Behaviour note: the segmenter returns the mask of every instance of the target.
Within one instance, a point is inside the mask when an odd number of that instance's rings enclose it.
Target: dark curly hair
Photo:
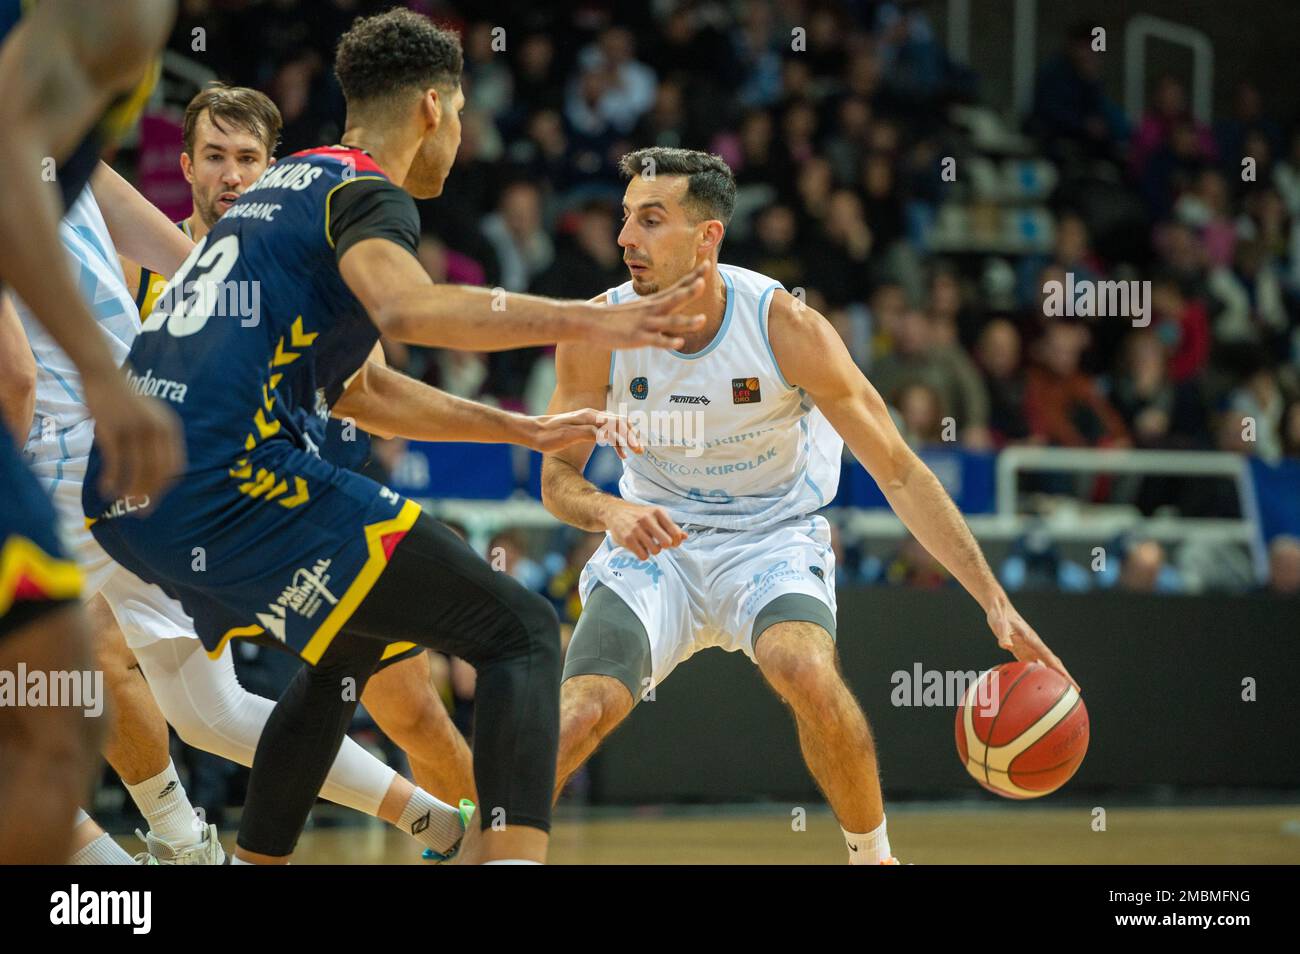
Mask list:
[[[627,179],[653,171],[654,175],[689,177],[683,205],[697,222],[707,218],[717,219],[727,226],[733,213],[736,199],[736,183],[731,169],[722,157],[704,152],[679,148],[654,146],[640,149],[624,155],[619,162],[620,170]]]
[[[456,33],[440,28],[427,18],[408,10],[398,8],[379,15],[358,19],[340,39],[335,60],[335,70],[344,95],[350,105],[383,100],[406,91],[433,88],[448,89],[459,85],[463,67],[463,56],[460,40]]]

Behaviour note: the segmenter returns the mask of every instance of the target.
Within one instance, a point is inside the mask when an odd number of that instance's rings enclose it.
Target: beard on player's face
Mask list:
[[[229,190],[224,187],[219,187],[207,194],[203,201],[194,203],[207,229],[211,229],[224,214],[225,208],[218,198]]]
[[[194,190],[194,205],[207,228],[212,228],[228,209],[231,204],[222,202],[222,196],[241,196],[246,189],[268,166],[262,165],[255,170],[255,174],[251,174],[232,187],[224,181],[219,182],[209,188],[203,189],[201,196],[198,189]]]
[[[624,257],[625,263],[632,263],[646,266],[646,270],[632,276],[633,289],[638,296],[644,296],[655,294],[663,288],[669,287],[689,272],[696,265],[693,253],[672,250],[652,256],[640,249],[636,253],[625,251]]]

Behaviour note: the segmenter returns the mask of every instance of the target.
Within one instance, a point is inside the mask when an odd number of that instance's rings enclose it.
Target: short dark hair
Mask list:
[[[351,105],[383,100],[411,90],[422,90],[434,87],[445,89],[459,85],[463,67],[463,55],[460,40],[456,33],[439,27],[426,17],[399,7],[378,15],[357,19],[339,41],[335,61],[335,71],[346,100]]]
[[[620,159],[619,166],[622,173],[629,180],[650,170],[657,176],[689,176],[688,185],[684,204],[697,219],[714,218],[727,225],[734,211],[736,195],[736,184],[732,170],[720,156],[700,151],[658,146],[640,149],[626,154]]]
[[[268,158],[273,156],[278,143],[283,123],[280,111],[273,101],[262,92],[246,87],[230,86],[214,80],[195,96],[186,107],[183,123],[183,149],[193,159],[196,142],[197,121],[205,112],[217,130],[225,132],[224,122],[243,129],[256,136],[265,145]]]

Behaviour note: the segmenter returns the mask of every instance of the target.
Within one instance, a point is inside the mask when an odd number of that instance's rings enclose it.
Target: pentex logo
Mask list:
[[[703,395],[686,395],[672,394],[669,399],[669,403],[688,404],[702,404],[707,406],[711,403],[708,397]]]
[[[642,376],[633,379],[630,383],[629,390],[632,397],[638,400],[645,400],[648,395],[648,382],[647,378]]]
[[[757,403],[761,401],[760,381],[757,377],[749,377],[745,378],[732,378],[733,404],[744,404]]]
[[[275,603],[268,605],[269,613],[258,613],[257,618],[260,624],[280,641],[285,641],[285,623],[287,609],[310,620],[324,602],[334,606],[339,600],[326,587],[332,577],[327,571],[332,561],[326,558],[317,561],[311,569],[301,568],[295,571],[291,583],[282,592]]]

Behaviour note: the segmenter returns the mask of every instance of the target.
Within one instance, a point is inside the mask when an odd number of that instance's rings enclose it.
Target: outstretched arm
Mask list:
[[[704,291],[702,273],[699,269],[661,293],[625,305],[604,307],[577,301],[562,301],[477,288],[434,284],[410,250],[384,238],[366,238],[345,250],[339,260],[340,274],[384,335],[406,343],[475,351],[496,351],[571,341],[587,341],[617,348],[650,346],[681,348],[682,334],[702,326],[703,315],[675,313]]]
[[[917,540],[957,578],[983,609],[1000,645],[1020,658],[1041,661],[1073,681],[1065,667],[1012,606],[955,504],[933,473],[908,446],[899,433],[881,396],[856,366],[838,334],[823,316],[782,291],[773,298],[769,320],[770,342],[779,367],[788,382],[804,388],[881,489],[896,514]]]
[[[610,441],[620,448],[623,441],[635,442],[635,436],[628,434],[624,419],[585,407],[569,413],[532,417],[495,408],[449,394],[387,367],[380,358],[371,357],[353,379],[330,411],[337,418],[350,418],[365,430],[382,437],[398,436],[421,441],[454,441],[516,444],[547,453],[581,442]]]

